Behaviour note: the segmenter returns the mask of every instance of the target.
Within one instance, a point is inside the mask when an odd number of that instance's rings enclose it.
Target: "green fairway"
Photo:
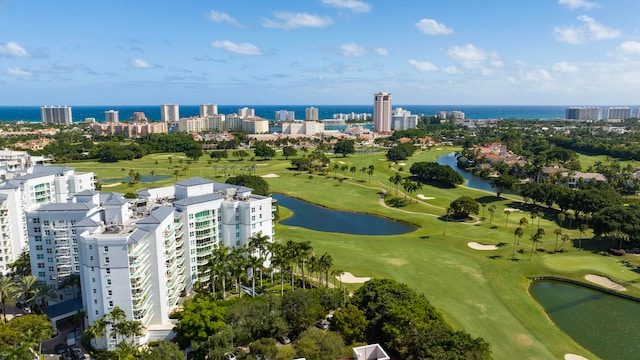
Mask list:
[[[590,167],[592,167],[594,163],[598,161],[603,163],[614,160],[614,159],[608,156],[604,155],[589,155],[578,153],[579,157],[580,164],[583,171],[587,171]],[[618,160],[622,168],[628,165],[632,165],[634,167],[640,166],[640,162],[636,161],[628,160]]]
[[[389,236],[363,236],[320,232],[280,225],[276,226],[276,241],[310,241],[317,253],[329,252],[332,256],[335,268],[350,272],[355,275],[397,279],[424,294],[445,316],[451,324],[489,342],[495,359],[561,359],[565,353],[575,353],[593,359],[598,358],[585,350],[556,328],[541,308],[528,294],[528,276],[555,275],[583,281],[586,274],[597,274],[629,284],[640,281],[640,274],[634,271],[640,262],[633,254],[615,258],[577,249],[572,241],[563,245],[564,252],[554,253],[556,223],[553,213],[532,221],[529,213],[535,208],[520,203],[516,197],[499,199],[492,193],[461,187],[450,189],[425,185],[418,193],[429,200],[416,199],[415,193],[408,206],[400,208],[387,207],[380,201],[380,191],[385,190],[388,197],[405,198],[400,187],[398,196],[388,178],[402,169],[401,175],[408,176],[411,164],[417,161],[434,161],[436,157],[457,150],[451,147],[428,151],[421,151],[403,164],[386,161],[383,152],[354,155],[344,158],[331,156],[331,162],[361,168],[374,164],[375,170],[370,181],[367,173],[331,172],[324,175],[301,173],[287,169],[291,162],[280,158],[263,161],[247,161],[225,160],[211,164],[204,160],[187,165],[188,169],[178,175],[179,180],[197,175],[224,182],[221,166],[227,166],[227,174],[232,174],[231,165],[238,174],[240,168],[255,165],[255,175],[266,175],[272,191],[300,198],[332,208],[372,213],[416,224],[420,229],[408,234]],[[99,179],[126,177],[131,168],[146,176],[153,169],[157,175],[171,175],[171,178],[151,184],[120,185],[103,187],[103,191],[130,192],[141,188],[172,184],[176,180],[172,170],[180,156],[186,162],[183,154],[157,154],[127,163],[103,164],[84,162],[66,164],[80,171],[95,171]],[[444,222],[442,216],[450,202],[462,195],[468,195],[483,203],[497,206],[492,221],[487,209],[482,222],[483,208],[478,219],[467,222]],[[529,224],[512,257],[513,231],[523,217],[528,219]],[[531,243],[528,236],[536,232],[538,225],[545,230],[540,247],[529,262]],[[473,250],[466,244],[471,241],[498,246],[498,250],[490,251]],[[578,231],[562,230],[577,242]],[[640,289],[632,285],[627,293],[640,296]],[[591,234],[582,243],[588,248]],[[350,290],[358,285],[348,285]],[[511,210],[507,217],[505,209]]]

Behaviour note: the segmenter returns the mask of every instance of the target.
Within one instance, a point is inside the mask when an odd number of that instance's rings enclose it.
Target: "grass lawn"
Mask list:
[[[576,353],[592,359],[598,358],[582,348],[554,326],[540,306],[529,296],[527,276],[556,275],[584,281],[584,275],[591,273],[608,277],[629,285],[640,281],[640,274],[634,271],[640,262],[633,254],[615,258],[576,248],[579,232],[562,229],[576,241],[564,244],[564,252],[553,253],[556,224],[554,214],[544,215],[539,224],[545,231],[540,248],[529,262],[530,236],[536,231],[539,221],[530,219],[531,207],[520,203],[516,197],[497,199],[493,193],[461,187],[450,189],[425,185],[419,194],[434,199],[422,200],[413,198],[408,206],[400,208],[385,207],[380,201],[380,191],[385,190],[389,196],[395,197],[395,189],[388,179],[402,168],[402,175],[407,177],[410,165],[417,161],[433,161],[437,156],[457,150],[450,147],[439,150],[421,151],[402,164],[387,162],[382,152],[354,155],[345,158],[333,156],[331,161],[358,167],[356,174],[329,173],[325,175],[301,173],[289,170],[290,162],[280,158],[256,161],[222,160],[218,165],[218,181],[225,181],[219,168],[235,166],[238,174],[240,167],[256,165],[256,175],[275,174],[279,176],[267,178],[272,191],[300,198],[332,208],[363,211],[409,222],[420,227],[410,234],[387,236],[363,236],[320,232],[280,225],[276,226],[276,240],[309,240],[317,253],[329,252],[333,257],[334,267],[361,276],[392,278],[405,283],[427,296],[453,326],[489,341],[495,359],[560,359],[567,353]],[[125,183],[102,190],[125,192],[151,186],[170,185],[176,180],[171,171],[182,154],[155,154],[133,162],[97,165],[93,162],[67,163],[79,171],[95,171],[100,179],[128,176],[128,169],[134,169],[144,175],[155,169],[157,175],[173,175],[154,184],[138,184],[130,186]],[[483,203],[496,206],[493,221],[485,208],[486,221],[444,222],[441,216],[451,201],[463,195],[468,195]],[[200,160],[180,174],[179,179],[195,176],[214,178],[214,169],[204,160]],[[524,216],[530,222],[512,257],[513,231]],[[470,241],[498,245],[498,251],[474,251],[466,245]],[[374,164],[376,169],[371,179],[358,169]],[[582,243],[585,248],[594,248],[588,233]],[[630,294],[640,295],[640,287],[628,286]],[[517,209],[507,216],[505,208]],[[335,178],[346,177],[342,182]],[[358,285],[348,285],[351,290]],[[173,163],[167,163],[170,155]],[[396,196],[403,199],[404,193]]]
[[[583,172],[588,170],[595,162],[599,161],[605,163],[607,159],[612,160],[614,159],[610,157],[605,155],[589,155],[578,153],[579,157],[580,164]],[[636,161],[628,160],[619,160],[620,166],[623,168],[630,164],[634,167],[640,166],[640,162]]]

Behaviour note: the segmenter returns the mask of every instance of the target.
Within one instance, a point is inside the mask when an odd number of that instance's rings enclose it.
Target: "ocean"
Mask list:
[[[541,105],[533,106],[499,105],[393,105],[394,108],[400,107],[419,115],[432,115],[439,111],[462,111],[470,119],[554,119],[564,118],[567,106],[545,106]],[[319,118],[324,119],[331,119],[335,113],[373,113],[373,105],[262,105],[258,106],[242,105],[218,105],[218,112],[222,114],[236,113],[239,108],[247,107],[255,109],[255,115],[272,121],[275,117],[275,112],[279,110],[294,111],[296,119],[303,120],[305,115],[305,108],[313,106],[319,109]],[[84,122],[84,118],[94,118],[98,121],[104,121],[104,112],[108,110],[119,110],[119,121],[125,121],[133,118],[133,113],[139,111],[144,112],[148,119],[157,121],[161,118],[159,105],[135,105],[75,106],[71,105],[73,122]],[[41,122],[40,106],[0,106],[0,121],[18,121]],[[181,105],[179,109],[181,117],[199,116],[199,105]],[[603,112],[607,106],[602,106]]]

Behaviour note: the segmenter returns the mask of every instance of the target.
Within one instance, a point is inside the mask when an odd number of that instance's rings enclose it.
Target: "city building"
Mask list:
[[[312,107],[310,107],[305,109],[305,120],[315,120],[315,121],[319,120],[319,112],[318,108]]]
[[[119,112],[115,110],[107,110],[109,111],[105,111],[105,122],[118,123],[119,121]]]
[[[225,117],[225,119],[224,130],[229,131],[234,131],[241,130],[242,128],[242,122],[244,118],[241,116],[234,114],[230,114]]]
[[[168,132],[168,123],[164,122],[151,122],[143,121],[139,122],[135,121],[131,123],[115,123],[111,122],[105,123],[95,123],[90,126],[94,134],[100,136],[117,135],[121,135],[128,138],[134,138],[146,136],[150,134],[159,134]]]
[[[607,110],[606,116],[606,120],[609,122],[618,122],[631,118],[631,108],[627,107],[609,107]]]
[[[565,118],[568,119],[575,120],[592,121],[596,121],[600,120],[601,116],[601,107],[570,107],[566,109],[566,114]]]
[[[306,135],[310,136],[319,134],[324,132],[325,128],[324,122],[314,121],[307,121],[303,122],[286,122],[282,123],[282,134],[293,135]]]
[[[179,113],[179,105],[173,104],[165,104],[161,105],[161,121],[164,122],[174,122],[178,120],[180,118]]]
[[[418,128],[417,127],[419,119],[418,115],[412,115],[410,111],[401,108],[393,109],[391,122],[393,130],[405,130]]]
[[[72,124],[72,111],[71,107],[65,106],[42,106],[41,109],[41,118],[43,123],[51,123],[61,125],[68,125]]]
[[[392,98],[391,93],[381,92],[374,95],[374,131],[379,132],[387,132],[391,131],[391,122],[392,102]]]
[[[457,120],[461,120],[465,119],[465,113],[461,111],[438,111],[434,116],[438,119],[443,120],[452,119]]]
[[[333,114],[333,119],[339,120],[352,121],[365,121],[369,120],[372,116],[372,114],[368,113],[356,113],[352,112],[350,113],[345,114],[343,113]]]
[[[216,104],[201,104],[200,107],[200,117],[204,117],[211,116],[218,114],[218,108]]]
[[[147,118],[144,112],[134,112],[133,115],[133,120],[134,122],[138,122],[147,121]]]
[[[295,121],[295,112],[293,111],[284,110],[280,110],[275,112],[275,121]]]
[[[241,118],[242,119],[252,118],[255,117],[255,109],[245,107],[240,109],[239,108],[237,116]]]
[[[116,306],[124,310],[127,320],[139,320],[144,328],[143,335],[134,339],[138,345],[167,337],[174,325],[168,314],[176,308],[181,293],[190,291],[198,283],[206,287],[210,280],[210,269],[208,265],[214,249],[220,246],[239,247],[246,245],[251,237],[261,233],[273,241],[273,198],[253,194],[250,188],[211,181],[203,178],[191,178],[176,183],[172,186],[138,191],[138,200],[130,201],[117,193],[103,193],[90,189],[74,193],[71,202],[40,204],[32,207],[25,213],[32,264],[32,274],[48,284],[56,286],[71,274],[79,274],[82,292],[82,307],[90,324],[110,313]],[[101,339],[96,340],[94,347],[114,349],[116,340],[108,333]],[[71,289],[58,289],[58,302],[78,298]],[[3,197],[0,191],[0,222],[3,215]],[[271,265],[268,258],[263,265]]]
[[[245,133],[252,134],[261,134],[269,132],[269,121],[265,119],[259,118],[248,119],[242,120],[242,129]]]

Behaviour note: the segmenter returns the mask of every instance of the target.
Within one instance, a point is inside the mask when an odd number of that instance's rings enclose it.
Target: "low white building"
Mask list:
[[[282,123],[282,133],[290,135],[316,135],[324,132],[325,130],[324,123],[317,121],[306,121],[302,122],[288,122]]]

